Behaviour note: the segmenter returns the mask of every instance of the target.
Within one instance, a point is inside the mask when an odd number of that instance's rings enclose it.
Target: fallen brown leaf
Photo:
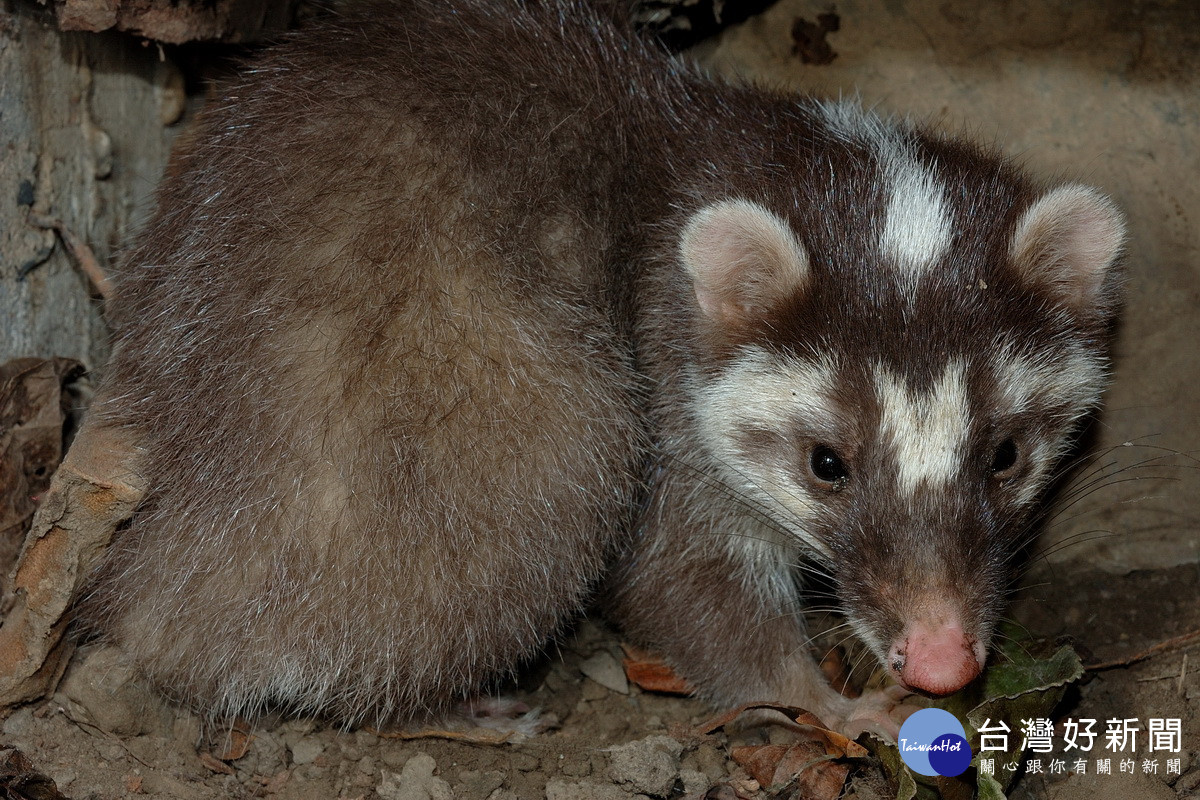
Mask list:
[[[735,762],[745,768],[758,783],[772,791],[777,791],[791,783],[799,789],[798,795],[806,800],[836,800],[840,795],[849,771],[848,765],[832,761],[833,757],[826,754],[820,743],[813,741],[804,741],[789,745],[767,745],[734,747],[730,753]]]
[[[70,800],[59,792],[54,781],[36,770],[26,756],[13,746],[0,746],[0,790],[6,800]]]
[[[820,668],[828,684],[836,688],[845,696],[855,698],[860,694],[851,683],[849,667],[841,650],[837,648],[832,648],[820,659]]]
[[[731,709],[709,720],[698,727],[698,733],[703,735],[710,734],[732,722],[746,712],[760,710],[774,711],[784,715],[794,722],[796,726],[795,732],[806,740],[817,742],[824,746],[826,755],[838,758],[863,758],[869,753],[866,749],[839,733],[828,728],[812,713],[799,707],[767,702],[753,702]]]
[[[130,515],[144,493],[145,483],[139,472],[141,451],[129,432],[103,426],[95,417],[87,418],[55,474],[34,518],[9,586],[10,605],[0,625],[0,708],[42,697],[58,683],[73,647],[72,640],[63,636],[69,622],[69,612],[76,595],[107,548],[116,529]]]
[[[200,760],[204,767],[215,773],[230,775],[234,775],[235,771],[230,765],[220,760],[207,751],[198,753]]]
[[[19,358],[0,365],[0,582],[5,580],[28,530],[39,498],[49,487],[52,475],[62,458],[66,420],[74,401],[65,389],[83,374],[84,368],[80,362],[66,358],[43,359]]]
[[[629,681],[644,690],[658,693],[687,696],[694,693],[693,687],[686,681],[676,675],[670,666],[660,658],[633,646],[623,643],[622,648],[625,653],[623,660],[623,668]]]
[[[222,761],[235,761],[245,756],[254,737],[248,730],[248,724],[238,720],[229,731],[220,736],[217,742],[210,750],[213,756]]]

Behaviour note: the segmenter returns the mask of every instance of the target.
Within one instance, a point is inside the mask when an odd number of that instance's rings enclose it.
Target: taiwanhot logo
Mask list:
[[[934,708],[927,708],[916,711],[904,722],[899,731],[898,744],[900,755],[905,764],[916,773],[926,776],[957,776],[964,772],[970,764],[972,753],[965,736],[965,731],[960,721],[947,711]]]

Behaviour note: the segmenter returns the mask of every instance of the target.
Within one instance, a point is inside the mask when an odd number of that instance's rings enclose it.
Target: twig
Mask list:
[[[90,721],[75,718],[63,705],[57,705],[57,711],[63,715],[67,720],[86,734],[94,737],[106,739],[115,743],[123,749],[129,757],[146,767],[152,766],[136,755],[124,742],[121,738]]]
[[[503,731],[481,727],[466,731],[456,731],[444,729],[425,728],[417,731],[405,731],[383,732],[370,728],[363,728],[381,738],[412,740],[433,738],[467,742],[472,744],[497,745],[508,743],[518,734],[514,731]]]
[[[1176,692],[1182,696],[1184,693],[1184,684],[1187,674],[1188,653],[1184,652],[1181,667],[1178,674],[1173,673],[1165,675],[1139,678],[1136,682],[1143,683],[1147,683],[1165,681],[1172,681],[1176,683]]]
[[[30,213],[27,220],[36,227],[55,231],[92,285],[97,294],[106,301],[110,298],[112,291],[111,282],[104,272],[90,247],[70,231],[61,220],[38,214]]]
[[[1117,667],[1128,666],[1146,659],[1162,651],[1174,648],[1188,643],[1194,640],[1200,639],[1200,630],[1196,630],[1158,643],[1137,654],[1121,659],[1087,665],[1084,667],[1089,671],[1100,671]]]

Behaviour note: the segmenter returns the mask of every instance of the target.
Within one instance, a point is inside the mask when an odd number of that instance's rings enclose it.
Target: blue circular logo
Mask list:
[[[949,777],[960,775],[969,766],[972,755],[962,724],[950,713],[940,709],[930,708],[919,710],[910,716],[899,729],[898,746],[901,757],[905,764],[916,773],[927,776],[939,775]]]

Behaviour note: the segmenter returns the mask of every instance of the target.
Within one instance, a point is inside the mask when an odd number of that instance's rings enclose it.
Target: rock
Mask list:
[[[102,647],[75,659],[66,673],[60,687],[60,692],[86,710],[92,722],[105,731],[123,736],[133,736],[156,731],[164,708],[158,696],[135,679],[135,670],[116,647]]]
[[[524,772],[529,772],[538,769],[540,765],[540,761],[535,757],[527,753],[515,752],[510,757],[510,764],[513,769]]]
[[[383,800],[454,800],[449,784],[444,780],[435,776],[436,762],[428,754],[420,753],[408,759],[400,774],[384,771],[381,783],[376,787],[376,791]]]
[[[683,747],[678,741],[663,735],[653,735],[638,741],[628,743],[610,750],[609,774],[616,783],[628,786],[639,792],[658,797],[665,797],[671,794],[679,774],[679,762]]]
[[[381,748],[380,759],[386,767],[390,767],[396,770],[401,770],[416,753],[411,747],[401,747],[389,746]]]
[[[6,740],[11,741],[19,738],[29,731],[33,723],[33,707],[25,706],[16,711],[4,721],[2,731]]]
[[[78,771],[68,766],[65,767],[47,766],[47,773],[57,786],[61,790],[66,788],[78,778]]]
[[[627,695],[629,691],[628,681],[622,667],[615,657],[602,649],[580,664],[579,669],[586,676],[597,683],[614,692]]]
[[[502,772],[494,770],[484,771],[477,771],[465,770],[459,773],[455,793],[456,800],[486,800],[498,789],[502,786],[506,775]]]
[[[706,792],[711,786],[711,782],[706,774],[698,770],[684,768],[679,770],[679,778],[683,785],[685,796],[699,796]]]
[[[324,744],[317,739],[309,737],[300,739],[291,746],[292,761],[297,765],[301,765],[310,764],[318,758],[324,751]]]
[[[315,731],[317,727],[316,722],[309,718],[297,718],[284,721],[275,731],[286,746],[290,748],[294,744]]]
[[[1182,795],[1186,795],[1193,790],[1200,788],[1200,768],[1187,772],[1177,780],[1174,785],[1175,790]]]

